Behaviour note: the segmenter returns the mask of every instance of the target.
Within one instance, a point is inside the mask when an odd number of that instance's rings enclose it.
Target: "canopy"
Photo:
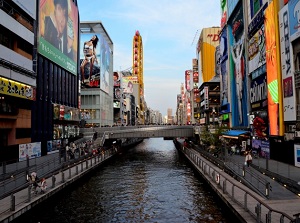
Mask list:
[[[249,133],[248,131],[242,130],[228,130],[230,131],[223,132],[222,136],[226,138],[233,138],[238,139],[239,136],[245,134]]]

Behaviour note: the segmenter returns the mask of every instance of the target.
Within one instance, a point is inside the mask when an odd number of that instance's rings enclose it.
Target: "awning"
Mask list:
[[[238,139],[239,136],[242,135],[250,133],[248,132],[250,131],[238,130],[230,130],[225,132],[221,135],[225,138],[229,138]]]

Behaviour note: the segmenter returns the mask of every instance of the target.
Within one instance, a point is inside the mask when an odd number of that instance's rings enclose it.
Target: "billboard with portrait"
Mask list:
[[[100,38],[100,68],[101,66],[100,73],[101,78],[100,85],[100,89],[107,93],[109,93],[109,85],[110,73],[112,73],[112,69],[113,70],[111,65],[112,57],[112,51],[109,46],[107,42],[104,38]]]
[[[78,23],[78,10],[75,4],[70,0],[40,0],[39,9],[39,24],[38,47],[38,52],[52,61],[65,69],[70,72],[76,75],[77,69],[77,63]]]
[[[122,77],[122,82],[121,80],[122,85],[123,93],[132,94],[133,92],[133,82],[130,77]]]
[[[247,117],[248,110],[247,106],[248,98],[248,79],[246,75],[245,48],[244,41],[245,43],[244,27],[243,12],[243,8],[241,3],[239,3],[238,10],[236,10],[230,21],[228,21],[229,27],[228,25],[229,43],[229,59],[230,71],[229,82],[231,86],[231,101],[232,123],[232,127],[239,126],[248,126],[248,115]]]
[[[108,44],[101,34],[95,33],[82,33],[80,40],[80,63],[81,85],[84,88],[99,88],[108,94],[109,90],[109,83],[110,75],[112,68],[110,65],[111,63],[111,58],[112,52]]]

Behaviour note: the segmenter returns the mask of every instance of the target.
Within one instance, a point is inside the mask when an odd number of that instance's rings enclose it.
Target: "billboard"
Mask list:
[[[99,88],[105,92],[109,94],[109,78],[110,70],[112,70],[111,63],[111,58],[112,52],[108,44],[102,35],[97,33],[82,33],[80,40],[80,63],[81,85],[82,87],[87,88],[85,87]]]
[[[19,144],[19,161],[23,161],[27,159],[27,158],[30,159],[38,157],[41,157],[41,142],[35,142],[33,143],[23,144]]]
[[[276,50],[276,36],[273,34],[276,33],[276,27],[274,15],[275,15],[274,10],[274,2],[271,2],[265,12],[265,18],[264,22],[265,26],[266,48],[267,55],[266,56],[267,74],[268,96],[268,113],[269,117],[270,135],[279,135],[279,99],[278,72],[277,68],[278,62]]]
[[[202,82],[207,82],[211,80],[216,74],[215,65],[215,54],[216,48],[219,44],[219,38],[220,28],[218,27],[215,27],[211,28],[206,28],[202,29],[199,40],[197,44],[197,49],[200,55],[199,56],[199,71],[202,71],[202,76],[200,72],[199,84],[200,86],[204,83]]]
[[[296,39],[300,36],[300,1],[298,0],[290,0],[288,4],[289,18],[289,22],[290,40],[291,42]]]
[[[220,38],[220,75],[221,83],[220,81],[221,99],[221,106],[224,106],[229,104],[228,97],[228,82],[229,84],[228,77],[228,55],[227,36],[227,27],[225,27],[222,31]]]
[[[77,71],[77,65],[78,21],[78,10],[76,6],[72,0],[40,0],[39,9],[39,24],[38,47],[38,51],[39,53],[65,69],[71,73],[76,75]]]
[[[283,97],[284,117],[284,121],[296,121],[296,104],[294,78],[293,56],[292,53],[293,51],[289,31],[290,25],[289,21],[289,17],[288,6],[286,5],[280,10],[279,15],[280,46],[281,64],[282,79],[283,93],[284,91]]]
[[[251,73],[266,64],[266,57],[265,42],[265,38],[264,33],[265,35],[264,26],[263,24],[249,41],[248,48],[248,53],[249,59],[248,57],[249,65],[249,73]],[[261,70],[263,71],[257,72],[260,74],[265,73],[265,67]]]
[[[122,77],[122,82],[121,80],[122,85],[123,93],[132,94],[133,92],[133,80],[129,77]]]
[[[186,70],[185,73],[185,87],[187,91],[190,91],[191,89],[191,85],[190,87],[191,83],[190,84],[191,80],[192,70]]]
[[[230,22],[228,22],[229,26],[228,33],[229,33],[230,43],[229,56],[230,54],[230,71],[231,99],[232,125],[233,126],[248,126],[247,106],[248,94],[248,86],[246,74],[246,67],[244,51],[245,51],[244,42],[245,42],[244,31],[243,8],[240,3],[240,7],[237,7],[238,9]]]

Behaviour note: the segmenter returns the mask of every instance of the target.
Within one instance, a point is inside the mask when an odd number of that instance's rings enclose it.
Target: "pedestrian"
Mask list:
[[[42,195],[44,192],[45,194],[46,188],[47,190],[47,186],[46,179],[45,178],[42,178],[41,183],[41,187],[40,185]]]
[[[250,151],[247,153],[246,152],[245,163],[247,164],[248,168],[252,162],[252,157]]]
[[[37,193],[37,188],[39,187],[38,183],[38,179],[37,174],[36,172],[32,172],[29,177],[29,180],[32,185],[32,190],[36,195]]]

